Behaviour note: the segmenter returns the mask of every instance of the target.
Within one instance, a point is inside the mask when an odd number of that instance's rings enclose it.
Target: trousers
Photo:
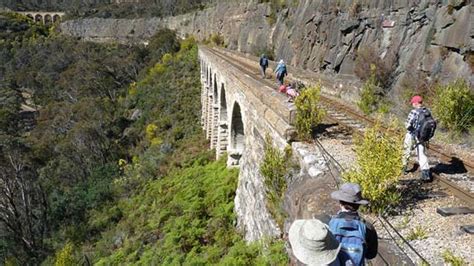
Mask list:
[[[424,143],[420,143],[412,133],[408,132],[407,132],[405,136],[404,143],[404,152],[402,160],[403,165],[406,166],[409,158],[413,149],[413,145],[416,145],[414,149],[416,150],[417,154],[418,161],[421,170],[429,170],[429,165],[428,158],[426,154],[426,147]]]

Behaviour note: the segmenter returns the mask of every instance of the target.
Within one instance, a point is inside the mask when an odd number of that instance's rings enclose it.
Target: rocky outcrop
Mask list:
[[[274,7],[265,3],[247,2],[219,3],[215,7],[189,14],[163,19],[144,19],[126,20],[92,19],[65,22],[60,26],[64,33],[92,40],[102,41],[117,40],[124,42],[130,41],[147,40],[160,26],[175,29],[183,35],[193,35],[200,39],[205,39],[214,34],[222,35],[228,48],[255,54],[263,51],[273,50],[277,59],[282,58],[294,66],[324,73],[353,75],[357,51],[361,49],[370,49],[393,67],[393,91],[395,96],[401,95],[400,89],[413,86],[423,78],[442,80],[450,80],[460,77],[474,82],[471,63],[474,50],[474,33],[472,7],[469,0],[449,1],[422,0],[418,1],[396,0],[359,1],[345,0],[339,1],[305,0],[280,10],[276,17]]]
[[[152,36],[163,26],[163,22],[159,18],[137,19],[130,20],[126,19],[115,19],[89,18],[91,19],[72,20],[61,23],[61,30],[64,34],[79,37],[87,41],[102,42],[137,43],[144,42],[144,43]]]

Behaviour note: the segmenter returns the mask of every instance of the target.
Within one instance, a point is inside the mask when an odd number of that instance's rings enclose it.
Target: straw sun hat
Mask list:
[[[316,219],[311,219],[309,220],[295,220],[289,230],[289,239],[293,253],[298,260],[307,265],[328,265],[336,259],[340,249],[340,245],[333,235],[329,230],[327,225]]]

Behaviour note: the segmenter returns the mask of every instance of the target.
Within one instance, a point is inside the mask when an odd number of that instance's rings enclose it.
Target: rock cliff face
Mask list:
[[[183,35],[193,35],[200,39],[205,39],[214,34],[219,34],[224,37],[227,48],[255,54],[265,50],[273,50],[276,58],[287,60],[291,65],[329,74],[354,74],[355,60],[358,50],[368,49],[390,64],[393,69],[392,93],[396,96],[402,94],[400,90],[404,87],[410,87],[426,79],[447,81],[460,77],[474,83],[472,72],[474,53],[474,29],[473,8],[469,0],[445,1],[426,0],[412,1],[405,0],[341,1],[306,0],[289,2],[296,3],[282,9],[275,15],[276,7],[264,3],[260,4],[255,2],[219,3],[215,7],[189,14],[163,19],[143,19],[127,20],[95,19],[68,21],[62,24],[61,28],[64,33],[96,41],[118,40],[123,42],[130,41],[147,40],[160,26],[175,29]]]

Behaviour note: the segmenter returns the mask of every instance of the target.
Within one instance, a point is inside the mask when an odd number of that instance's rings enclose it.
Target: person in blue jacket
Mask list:
[[[280,60],[276,68],[275,69],[276,76],[278,83],[279,87],[280,86],[284,84],[284,78],[287,74],[287,69],[285,64],[283,60]]]

